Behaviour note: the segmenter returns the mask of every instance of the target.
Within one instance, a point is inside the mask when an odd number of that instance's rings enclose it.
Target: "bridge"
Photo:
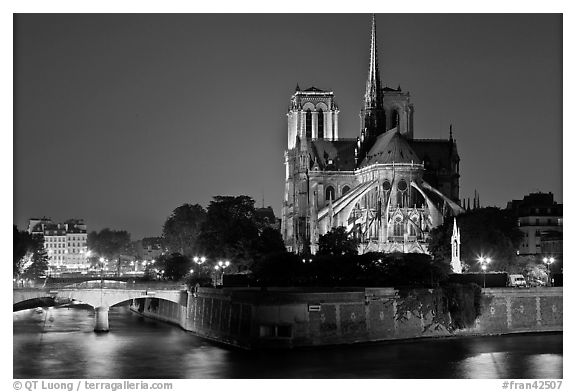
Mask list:
[[[121,285],[115,284],[105,284],[101,281],[92,281],[67,286],[59,285],[36,288],[13,288],[13,305],[37,299],[52,299],[57,303],[70,303],[74,301],[89,305],[95,309],[95,332],[105,332],[109,331],[108,313],[110,308],[115,305],[138,298],[157,298],[185,305],[187,298],[187,291],[185,286],[176,284],[144,284],[140,283],[129,285],[125,283]]]

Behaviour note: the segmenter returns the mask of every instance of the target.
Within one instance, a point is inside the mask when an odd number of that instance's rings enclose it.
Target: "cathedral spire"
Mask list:
[[[372,18],[371,45],[370,48],[370,60],[368,77],[366,85],[365,101],[364,105],[365,109],[374,108],[380,108],[382,104],[381,89],[381,85],[378,64],[376,36],[376,31],[375,16],[373,13]]]

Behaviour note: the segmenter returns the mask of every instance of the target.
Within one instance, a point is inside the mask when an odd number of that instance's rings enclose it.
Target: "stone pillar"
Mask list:
[[[108,332],[109,330],[109,326],[108,317],[109,307],[105,306],[103,306],[95,308],[95,326],[94,331],[97,332]]]
[[[316,111],[312,111],[312,139],[317,139],[318,137],[318,112]]]
[[[325,112],[325,119],[326,117],[325,126],[325,136],[324,136],[326,140],[333,140],[333,126],[334,112],[332,110]]]
[[[332,136],[334,141],[338,139],[338,111],[335,111],[334,113],[334,117],[333,134]]]

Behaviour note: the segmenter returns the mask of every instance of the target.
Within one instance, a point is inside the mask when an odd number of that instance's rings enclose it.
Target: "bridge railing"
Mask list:
[[[13,289],[26,289],[49,290],[78,289],[114,289],[137,290],[186,290],[187,286],[180,282],[153,281],[123,282],[119,281],[96,280],[90,281],[73,283],[61,282],[41,284],[37,284],[33,286],[21,287],[14,286]]]

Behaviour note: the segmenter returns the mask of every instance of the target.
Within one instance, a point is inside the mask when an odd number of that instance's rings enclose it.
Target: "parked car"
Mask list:
[[[532,279],[530,282],[530,286],[533,287],[547,286],[545,285],[547,284],[543,281],[539,279]]]
[[[508,285],[511,287],[526,287],[528,286],[526,281],[523,275],[519,274],[512,274],[508,276]]]

